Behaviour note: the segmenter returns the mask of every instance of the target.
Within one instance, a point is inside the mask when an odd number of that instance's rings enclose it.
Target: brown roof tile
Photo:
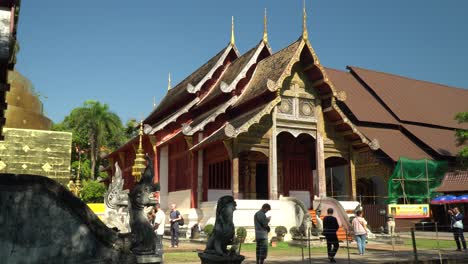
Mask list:
[[[223,55],[227,55],[226,50],[228,49],[232,49],[232,45],[228,45],[228,46],[220,51],[213,57],[191,74],[174,87],[170,89],[162,100],[153,112],[146,118],[144,122],[152,124],[158,119],[160,114],[162,114],[170,109],[174,104],[183,99],[189,97],[195,97],[195,94],[189,94],[187,90],[187,85],[189,84],[196,85],[203,79],[222,57]]]
[[[435,190],[438,192],[464,192],[468,191],[468,171],[459,171],[457,172],[450,172],[446,173],[442,182],[441,186],[440,186]]]
[[[434,128],[415,125],[404,124],[403,127],[407,129],[411,133],[433,149],[441,155],[446,156],[456,156],[461,147],[456,145],[455,130]]]
[[[424,158],[431,159],[433,158],[425,152],[401,132],[399,130],[382,128],[366,127],[362,126],[358,126],[359,131],[365,135],[368,138],[372,140],[377,139],[379,143],[381,150],[387,154],[393,161],[397,161],[400,157],[404,157],[412,159],[420,159]]]
[[[392,116],[390,112],[385,109],[367,89],[360,84],[350,73],[330,68],[326,68],[326,72],[329,78],[338,90],[346,92],[346,99],[344,102],[359,121],[393,124],[398,124],[399,122]]]
[[[296,52],[300,45],[302,40],[300,39],[287,47],[264,59],[258,63],[254,73],[250,81],[245,88],[238,100],[234,105],[234,108],[260,95],[268,90],[267,85],[268,78],[269,79],[276,82],[281,76],[284,71],[290,62],[293,56]]]
[[[221,78],[206,96],[199,104],[199,106],[203,105],[208,102],[209,102],[223,93],[220,88],[221,82],[225,82],[226,84],[230,85],[240,73],[255,54],[255,53],[262,43],[260,43],[255,47],[251,49],[241,56],[234,61],[232,63],[225,71]]]
[[[454,120],[455,114],[461,112],[468,111],[468,90],[417,80],[391,74],[364,69],[353,66],[349,68],[361,78],[398,117],[400,120],[414,122],[423,123],[453,128],[458,128],[462,126]],[[468,124],[463,127],[468,128]]]

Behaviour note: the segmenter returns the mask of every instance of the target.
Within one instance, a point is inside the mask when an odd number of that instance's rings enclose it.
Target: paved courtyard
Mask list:
[[[337,263],[413,263],[414,257],[412,248],[407,246],[395,246],[394,249],[391,245],[379,243],[370,242],[367,247],[367,251],[364,256],[360,256],[357,252],[355,243],[350,244],[349,255],[345,244],[340,244],[340,249],[336,257]],[[468,252],[464,251],[460,252],[453,250],[444,249],[440,251],[434,250],[418,250],[418,259],[424,263],[441,263],[440,259],[442,259],[442,263],[464,263],[468,263]],[[296,249],[292,251],[289,256],[287,252],[272,252],[267,259],[266,263],[309,263],[307,248],[304,248],[304,260],[302,260],[301,251]],[[169,254],[176,252],[191,252],[196,255],[195,251],[204,249],[204,244],[182,243],[179,248],[169,248],[169,244],[165,244],[166,248],[165,252]],[[322,247],[323,251],[316,248],[311,252],[311,259],[310,263],[330,263],[326,257],[326,249]],[[243,263],[250,264],[255,262],[255,252],[249,251],[241,252],[246,258]],[[165,263],[172,263],[177,264],[179,263],[190,264],[201,263],[197,261],[168,261]]]

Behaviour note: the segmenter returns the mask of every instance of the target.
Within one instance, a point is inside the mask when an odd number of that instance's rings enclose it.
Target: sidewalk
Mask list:
[[[365,256],[360,256],[357,252],[355,243],[350,244],[349,262],[348,259],[348,251],[345,243],[340,244],[340,249],[336,257],[337,263],[377,263],[381,264],[388,263],[413,263],[414,257],[413,252],[411,247],[395,246],[394,251],[391,245],[373,242],[367,245]],[[440,263],[440,258],[445,263],[468,263],[468,252],[464,251],[460,252],[453,250],[444,250],[440,252],[440,257],[438,250],[418,250],[418,258],[421,263]],[[309,263],[307,248],[304,248],[304,262],[300,254],[296,255],[280,255],[272,253],[268,256],[266,263],[303,264]],[[171,248],[165,242],[165,253],[180,252],[193,252],[204,249],[205,245],[196,243],[181,243],[178,248]],[[319,253],[315,252],[311,253],[311,263],[330,263],[326,256],[326,248],[322,252]],[[243,263],[247,264],[251,264],[255,263],[255,252],[241,252],[246,258]],[[166,262],[164,263],[185,264],[198,264],[201,262]]]

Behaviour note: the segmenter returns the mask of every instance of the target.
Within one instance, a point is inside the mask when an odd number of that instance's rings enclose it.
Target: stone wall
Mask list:
[[[56,182],[45,177],[33,175],[0,174],[0,181],[0,230],[0,254],[2,263],[135,263],[135,259],[128,253],[128,243],[115,232],[105,226],[81,200],[77,198]]]
[[[70,166],[72,134],[67,132],[61,132],[42,130],[36,130],[9,128],[3,128],[3,132],[5,137],[5,141],[0,141],[0,173],[27,174],[42,175],[53,179],[63,184],[68,183],[70,176]]]

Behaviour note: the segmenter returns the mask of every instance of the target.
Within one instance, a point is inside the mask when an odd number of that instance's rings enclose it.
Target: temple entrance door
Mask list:
[[[268,186],[269,188],[268,179],[268,164],[264,163],[257,163],[256,166],[256,198],[259,199],[268,199]]]
[[[304,202],[306,206],[310,207],[314,195],[313,180],[313,171],[315,168],[315,140],[312,136],[305,134],[301,134],[296,138],[291,134],[287,132],[283,132],[278,135],[278,172],[280,184],[279,191],[284,195],[294,197]]]

